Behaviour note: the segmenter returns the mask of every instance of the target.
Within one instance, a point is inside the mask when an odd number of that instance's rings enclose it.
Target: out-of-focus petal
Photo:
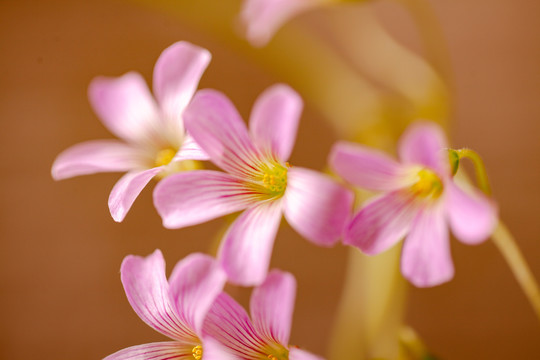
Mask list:
[[[167,120],[172,121],[182,129],[182,114],[185,108],[191,99],[198,85],[200,79],[211,59],[211,55],[207,50],[184,41],[180,41],[170,46],[163,51],[155,64],[153,85],[156,98],[160,104]]]
[[[140,193],[150,180],[162,170],[162,166],[141,171],[132,171],[127,173],[117,181],[110,194],[108,202],[110,213],[115,221],[120,222],[124,219],[127,213]]]
[[[375,255],[384,251],[391,247],[407,234],[416,215],[418,210],[412,199],[412,196],[401,191],[397,191],[382,195],[374,199],[364,206],[353,219],[346,229],[344,237],[344,243],[350,245],[356,246],[365,253],[369,255]]]
[[[293,148],[295,142],[298,125],[302,110],[303,104],[301,97],[291,88],[282,84],[278,84],[271,87],[264,91],[257,99],[252,110],[250,120],[250,130],[254,140],[259,146],[259,148],[271,153],[273,157],[282,161],[288,160]]]
[[[121,350],[104,358],[103,360],[160,360],[187,359],[189,354],[192,358],[191,350],[188,346],[194,347],[190,344],[182,344],[176,341],[172,342],[165,342],[151,343],[134,346],[127,348]]]
[[[477,244],[487,239],[491,234],[497,221],[497,210],[495,204],[488,198],[478,191],[474,193],[467,193],[461,189],[452,181],[445,182],[447,214],[452,231],[458,239],[467,244]]]
[[[268,275],[263,284],[254,289],[250,302],[251,318],[255,327],[259,334],[270,340],[274,340],[281,344],[288,344],[290,333],[296,293],[296,281],[292,274],[276,270],[272,270]]]
[[[447,152],[446,153],[447,144],[445,135],[441,127],[435,123],[429,122],[418,122],[409,126],[401,137],[398,146],[398,150],[401,160],[405,163],[422,165],[428,167],[437,171],[441,177],[449,173],[449,164]]]
[[[263,282],[267,274],[274,241],[279,225],[282,212],[280,200],[261,204],[248,209],[238,217],[229,229],[222,241],[218,257],[231,282],[239,285],[248,286],[258,285]]]
[[[182,143],[181,147],[175,156],[172,161],[193,160],[209,160],[208,156],[200,147],[190,135],[186,135]]]
[[[169,291],[169,285],[165,276],[165,263],[161,250],[157,250],[147,257],[142,257],[130,255],[125,258],[121,267],[121,278],[128,300],[135,311],[142,320],[150,326],[161,333],[173,339],[181,341],[189,341],[189,339],[196,339],[194,332],[190,329],[186,328],[179,319],[175,307],[171,302]]]
[[[444,207],[439,204],[434,206],[420,210],[403,245],[401,260],[401,270],[404,277],[417,287],[428,287],[438,285],[450,280],[454,274],[454,269],[451,257],[447,226],[444,211]]]
[[[264,46],[284,23],[299,13],[312,7],[319,5],[323,1],[319,0],[246,0],[240,16],[242,22],[246,28],[246,37],[253,46]]]
[[[308,352],[295,347],[291,347],[289,350],[289,360],[324,360],[324,358],[318,356],[310,353]]]
[[[187,108],[184,114],[185,124],[187,130],[199,145],[209,156],[213,162],[227,172],[243,176],[252,171],[253,165],[258,163],[261,156],[253,144],[245,124],[234,106],[224,94],[214,90],[202,90],[196,93],[191,103]]]
[[[415,178],[411,174],[408,167],[402,165],[382,152],[357,144],[342,141],[335,144],[332,149],[329,158],[329,163],[336,172],[340,176],[350,183],[363,188],[375,191],[392,191],[412,184]]]
[[[203,338],[203,360],[238,360],[238,357],[234,355],[233,351],[232,351],[227,347],[223,345],[218,341],[208,336]]]
[[[104,172],[121,172],[129,170],[139,166],[139,154],[137,150],[130,146],[122,142],[114,140],[95,140],[77,144],[63,151],[56,159],[52,167],[51,175],[55,180],[59,180],[76,176]]]
[[[293,167],[288,170],[287,187],[284,197],[284,210],[285,216],[290,225],[304,237],[318,245],[330,246],[336,243],[342,235],[343,230],[351,215],[353,199],[352,193],[329,177],[318,172],[302,168]]]
[[[88,91],[89,100],[96,113],[100,118],[105,126],[113,133],[119,137],[132,142],[153,142],[159,122],[159,113],[145,81],[139,73],[131,72],[120,77],[114,78],[100,77],[94,78],[90,84]]]
[[[259,337],[254,327],[245,310],[233,299],[227,293],[221,293],[216,299],[209,311],[204,324],[204,333],[213,338],[230,350],[231,353],[238,359],[254,359],[263,358],[269,354],[262,353],[262,347],[265,345],[264,340]]]
[[[245,209],[252,202],[251,195],[242,183],[235,177],[223,172],[204,170],[195,170],[172,175],[160,181],[154,191],[154,204],[163,221],[163,225],[167,228],[178,228],[198,224],[218,217]]]
[[[170,291],[170,295],[176,306],[180,318],[188,328],[192,329],[197,335],[201,336],[203,321],[210,307],[217,296],[221,292],[226,281],[226,275],[215,259],[207,255],[196,253],[190,255],[178,263],[174,269],[169,279]]]

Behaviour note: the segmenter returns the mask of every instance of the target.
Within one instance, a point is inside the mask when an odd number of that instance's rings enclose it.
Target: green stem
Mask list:
[[[467,158],[473,162],[475,170],[477,181],[479,187],[486,195],[491,196],[492,193],[487,174],[483,161],[479,155],[474,151],[470,149],[464,149],[454,150],[457,154],[460,159]]]
[[[540,320],[540,291],[537,283],[515,240],[505,225],[501,222],[499,222],[492,236],[494,242],[508,264],[512,272],[532,306],[539,320]]]

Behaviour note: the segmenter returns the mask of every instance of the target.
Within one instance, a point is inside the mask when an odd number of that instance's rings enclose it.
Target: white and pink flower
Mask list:
[[[106,127],[122,140],[97,140],[84,142],[70,147],[57,157],[52,168],[52,175],[55,180],[102,172],[127,172],[116,184],[111,192],[108,203],[111,214],[115,221],[122,221],[139,194],[154,176],[164,176],[190,167],[186,160],[206,160],[207,156],[184,130],[182,114],[191,99],[210,60],[211,56],[208,51],[186,42],[178,42],[165,49],[157,60],[154,70],[153,81],[155,100],[152,96],[145,81],[139,73],[131,72],[117,78],[97,77],[89,85],[89,99],[92,106]]]
[[[127,256],[121,265],[121,279],[129,302],[139,317],[152,328],[173,340],[171,341],[145,344],[126,348],[106,357],[105,360],[138,360],[201,359],[204,353],[204,360],[222,360],[230,358],[221,350],[222,346],[217,342],[203,334],[203,324],[209,310],[216,298],[221,292],[226,281],[226,275],[214,259],[206,255],[195,253],[180,261],[175,267],[168,281],[165,275],[165,263],[161,252],[157,250],[147,257]]]
[[[296,293],[296,282],[293,276],[289,273],[274,270],[269,273],[263,284],[253,290],[250,302],[251,318],[237,302],[224,292],[219,295],[209,311],[203,327],[204,333],[216,340],[233,359],[244,360],[323,360],[319,357],[289,344],[289,340]]]
[[[359,187],[384,193],[365,204],[355,216],[345,230],[344,243],[356,246],[368,255],[378,254],[393,246],[406,235],[401,258],[401,270],[404,276],[415,285],[421,287],[434,286],[450,280],[455,274],[450,252],[448,225],[457,238],[466,244],[477,244],[487,239],[496,225],[497,211],[493,201],[477,190],[465,191],[454,182],[449,165],[446,140],[442,129],[434,123],[420,122],[410,126],[400,140],[399,147],[400,163],[383,153],[358,144],[340,142],[335,145],[330,156],[330,163],[337,173],[349,182]]]
[[[283,214],[292,227],[313,243],[323,246],[331,246],[339,240],[343,229],[350,216],[353,194],[326,175],[307,169],[289,165],[287,161],[292,151],[302,107],[302,100],[296,92],[284,85],[276,85],[265,91],[255,103],[250,120],[250,133],[232,103],[221,93],[211,90],[198,91],[185,113],[185,123],[188,131],[215,164],[227,172],[202,170],[179,173],[160,181],[154,192],[154,202],[166,228],[179,228],[201,223],[223,215],[245,210],[236,220],[225,235],[221,245],[218,258],[233,283],[244,285],[256,285],[263,281],[267,273],[274,240]]]

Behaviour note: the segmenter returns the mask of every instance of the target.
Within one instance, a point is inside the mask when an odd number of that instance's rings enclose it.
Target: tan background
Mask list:
[[[54,157],[66,147],[84,140],[111,137],[93,113],[86,99],[86,86],[95,75],[116,76],[130,70],[138,70],[150,81],[153,64],[162,50],[177,40],[188,40],[210,49],[214,56],[201,86],[217,88],[228,93],[245,117],[260,90],[277,81],[263,67],[219,43],[209,33],[202,33],[159,10],[121,1],[53,1],[5,0],[0,2],[0,111],[1,127],[0,310],[0,359],[98,359],[126,346],[164,339],[139,320],[126,301],[119,278],[119,265],[126,254],[147,255],[157,247],[163,250],[170,270],[175,262],[189,253],[210,248],[215,233],[224,225],[221,220],[181,230],[165,231],[152,205],[150,188],[144,191],[123,224],[115,224],[107,211],[107,196],[118,174],[95,175],[54,183],[49,174]],[[511,1],[505,0],[450,1],[432,0],[449,45],[456,84],[455,117],[450,125],[455,145],[473,147],[485,157],[502,215],[512,230],[537,276],[540,276],[540,224],[538,217],[540,173],[540,26],[538,22],[540,3],[534,0]],[[492,243],[471,247],[451,242],[457,273],[452,283],[426,290],[411,289],[406,317],[432,349],[444,359],[535,359],[540,357],[540,325]],[[301,239],[287,226],[281,227],[271,264],[294,273],[300,284],[291,342],[321,354],[325,351],[343,275],[346,250],[342,245],[330,250],[318,248]],[[308,103],[303,118],[292,162],[321,170],[334,138],[321,116]],[[419,48],[409,17],[396,5],[388,2],[376,5],[376,11],[391,30],[414,49]],[[309,21],[309,14],[295,21]]]

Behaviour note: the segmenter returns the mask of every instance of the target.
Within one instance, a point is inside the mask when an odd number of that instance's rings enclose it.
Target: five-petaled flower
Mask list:
[[[286,85],[276,85],[265,91],[255,103],[250,120],[250,134],[234,106],[223,94],[212,90],[202,90],[197,93],[185,113],[185,124],[188,131],[215,164],[227,172],[204,170],[184,172],[170,176],[159,183],[154,192],[154,202],[166,228],[179,228],[204,222],[223,215],[245,210],[230,227],[222,242],[218,257],[231,282],[243,285],[256,285],[263,281],[267,273],[274,240],[283,213],[292,227],[309,240],[321,246],[331,246],[339,240],[344,227],[350,216],[353,194],[328,176],[315,171],[289,165],[287,161],[294,143],[303,102],[298,94]]]
[[[244,360],[323,360],[321,358],[294,346],[288,346],[296,291],[296,281],[291,274],[276,270],[272,270],[262,285],[254,289],[250,301],[251,319],[243,308],[233,299],[224,292],[219,295],[209,311],[203,327],[204,332],[220,343],[233,359]]]
[[[203,355],[205,360],[220,360],[228,358],[219,343],[203,334],[203,326],[206,315],[216,298],[221,292],[226,281],[226,276],[214,259],[206,255],[195,253],[181,260],[175,267],[168,281],[165,275],[165,263],[161,252],[157,250],[146,258],[128,255],[121,265],[121,279],[129,302],[140,318],[152,328],[172,339],[172,341],[145,344],[126,348],[106,357],[105,360],[129,360],[202,359]]]
[[[103,172],[127,172],[116,184],[110,194],[108,203],[111,214],[115,221],[122,221],[138,195],[154,176],[163,176],[190,167],[188,160],[207,160],[207,156],[184,130],[182,115],[198,85],[200,79],[210,60],[210,53],[206,50],[186,42],[178,42],[165,49],[156,62],[153,78],[154,93],[157,101],[153,99],[146,83],[140,74],[131,72],[117,78],[98,77],[92,81],[89,87],[89,99],[95,111],[109,130],[123,140],[97,140],[84,142],[71,147],[60,154],[55,161],[52,168],[52,177],[57,180],[75,176]]]
[[[400,140],[399,147],[400,163],[380,152],[357,144],[342,142],[335,145],[330,156],[330,163],[337,173],[349,182],[362,188],[384,192],[363,206],[347,227],[344,236],[344,243],[356,246],[369,256],[385,251],[406,235],[401,257],[401,270],[404,276],[416,286],[423,287],[438,285],[451,279],[454,273],[448,236],[447,222],[457,238],[466,244],[476,244],[488,239],[496,222],[496,207],[492,201],[477,190],[466,191],[456,185],[451,173],[446,149],[447,145],[443,131],[435,123],[419,122],[410,126]]]

